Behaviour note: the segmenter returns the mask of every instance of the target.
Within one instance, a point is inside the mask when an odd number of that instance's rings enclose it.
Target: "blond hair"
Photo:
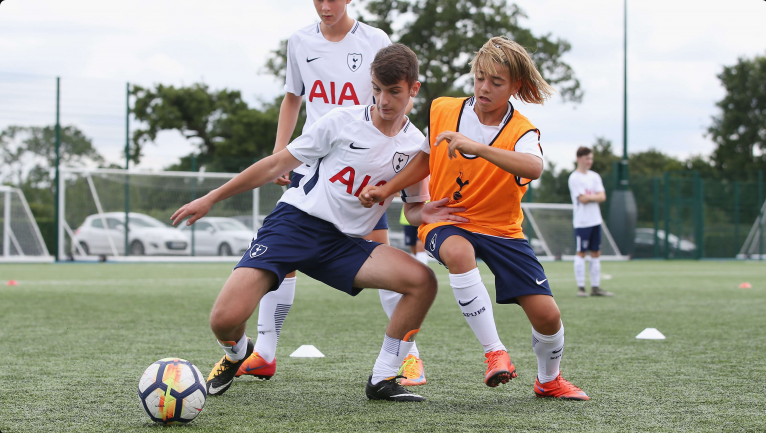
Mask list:
[[[521,81],[521,86],[515,97],[526,103],[544,104],[545,100],[549,99],[555,91],[545,80],[538,71],[534,62],[526,49],[519,44],[504,37],[492,37],[476,54],[474,58],[470,63],[472,73],[476,74],[476,70],[493,75],[498,73],[496,64],[504,65],[509,71],[511,79]]]

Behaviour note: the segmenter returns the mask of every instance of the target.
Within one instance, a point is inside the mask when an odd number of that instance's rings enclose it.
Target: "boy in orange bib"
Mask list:
[[[470,64],[475,77],[474,96],[467,98],[439,98],[431,103],[429,135],[418,155],[386,185],[366,188],[359,197],[362,204],[368,207],[430,175],[429,190],[433,199],[449,197],[449,206],[463,206],[467,211],[454,214],[467,218],[469,222],[456,221],[420,224],[418,237],[424,242],[427,252],[449,269],[450,284],[464,317],[484,348],[487,367],[484,382],[491,387],[506,383],[516,376],[515,368],[496,331],[491,300],[481,278],[476,259],[482,259],[495,276],[496,302],[500,304],[518,303],[532,324],[532,344],[539,363],[535,390],[536,396],[581,400],[590,400],[583,391],[563,378],[559,370],[564,344],[564,328],[543,269],[523,235],[521,201],[530,181],[539,177],[543,168],[542,150],[539,144],[539,132],[529,120],[518,112],[509,101],[512,96],[525,102],[542,104],[554,91],[539,73],[527,51],[518,44],[503,37],[493,37],[481,48]],[[422,204],[408,203],[404,193],[406,218],[413,224],[420,223]]]

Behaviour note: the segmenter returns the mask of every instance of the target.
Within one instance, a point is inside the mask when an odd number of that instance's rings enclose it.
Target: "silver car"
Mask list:
[[[190,245],[188,240],[178,231],[147,215],[130,212],[129,217],[128,244],[129,254],[133,256],[152,255],[190,255]],[[98,214],[88,216],[80,227],[74,232],[76,245],[72,245],[72,255],[115,255],[125,255],[125,212],[110,212],[110,213]]]
[[[192,237],[192,228],[194,228],[194,256],[209,256],[214,255],[223,256],[242,255],[247,249],[254,235],[252,230],[233,218],[221,217],[202,217],[192,226],[186,226],[184,222],[177,228],[191,244]]]

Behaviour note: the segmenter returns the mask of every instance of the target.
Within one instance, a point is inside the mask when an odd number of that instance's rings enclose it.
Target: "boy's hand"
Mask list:
[[[204,196],[189,203],[179,208],[171,217],[173,227],[188,216],[192,216],[186,223],[187,226],[191,225],[208,213],[214,203],[208,196]]]
[[[383,196],[380,192],[380,187],[367,185],[364,188],[358,197],[362,205],[366,208],[370,208],[375,204],[384,201],[388,196]]]
[[[449,198],[444,198],[438,201],[433,201],[425,204],[421,212],[422,223],[429,224],[440,222],[461,222],[466,223],[470,221],[468,219],[454,214],[461,212],[465,212],[467,208],[459,207],[448,207],[446,206],[449,201]]]
[[[477,154],[484,145],[471,140],[462,134],[457,132],[448,131],[444,131],[437,136],[435,146],[438,146],[442,141],[446,141],[448,144],[448,151],[449,159],[457,158],[457,150],[465,154],[473,155]]]
[[[286,186],[291,184],[290,175],[291,174],[287,173],[272,182],[280,186]]]

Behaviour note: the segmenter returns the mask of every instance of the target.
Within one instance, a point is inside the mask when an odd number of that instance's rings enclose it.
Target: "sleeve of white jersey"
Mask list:
[[[306,164],[314,164],[316,160],[324,157],[331,151],[339,131],[344,121],[343,117],[337,108],[319,119],[291,143],[287,146],[287,150],[297,159]],[[345,121],[350,122],[347,118]]]
[[[544,161],[539,139],[537,132],[533,130],[526,133],[522,138],[518,140],[514,149],[517,152],[531,154],[539,158]]]
[[[286,80],[284,90],[297,96],[302,96],[305,92],[305,88],[299,67],[297,55],[298,36],[294,34],[288,41],[287,51]]]
[[[408,187],[401,191],[401,198],[404,203],[414,203],[425,202],[430,200],[430,196],[428,188],[430,176],[428,176],[412,186]]]
[[[431,152],[430,145],[430,140],[429,136],[430,132],[428,132],[425,137],[424,140],[421,145],[420,150],[430,155],[430,150]]]

